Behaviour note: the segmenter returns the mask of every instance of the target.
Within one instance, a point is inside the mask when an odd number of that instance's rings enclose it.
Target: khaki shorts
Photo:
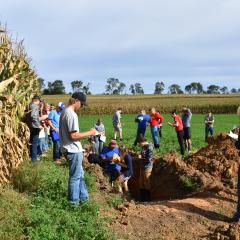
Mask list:
[[[118,132],[122,132],[122,127],[118,125],[113,125],[115,131]]]
[[[150,169],[146,169],[140,168],[140,173],[139,184],[139,188],[142,189],[150,190],[151,188],[151,184],[150,180],[152,168]]]

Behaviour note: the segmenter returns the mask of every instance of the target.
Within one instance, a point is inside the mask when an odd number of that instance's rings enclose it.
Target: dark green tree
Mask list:
[[[214,85],[210,85],[209,87],[208,85],[207,92],[209,94],[220,94],[220,86]]]
[[[134,86],[135,86],[135,90],[136,94],[144,94],[144,92],[143,88],[140,83],[135,83]]]
[[[173,85],[169,86],[169,90],[171,94],[183,94],[183,91],[182,91],[180,86],[177,84],[171,84]]]
[[[83,84],[84,83],[80,80],[76,80],[74,81],[73,82],[72,80],[71,85],[73,92],[80,91],[81,91]]]
[[[46,94],[64,94],[65,92],[65,87],[62,80],[56,80],[53,82],[48,82],[48,87],[46,90],[45,88],[43,93]]]
[[[129,89],[132,94],[135,95],[136,94],[135,87],[133,84],[131,84]]]
[[[165,86],[163,82],[156,82],[155,85],[155,89],[154,94],[162,94],[162,93],[164,90]]]
[[[227,94],[228,92],[228,87],[224,86],[221,88],[220,89],[221,93],[223,94]]]

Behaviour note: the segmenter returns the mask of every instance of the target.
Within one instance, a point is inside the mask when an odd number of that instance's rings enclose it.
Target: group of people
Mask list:
[[[59,132],[59,128],[60,116],[63,109],[64,111],[65,105],[63,102],[59,102],[57,106],[51,105],[41,100],[39,96],[34,96],[27,112],[27,118],[26,120],[30,130],[30,153],[32,161],[34,162],[39,160],[40,156],[43,156],[50,146],[53,146],[53,159],[57,162],[55,163],[60,163],[62,154],[61,153],[60,141]]]
[[[147,126],[149,125],[155,149],[160,147],[160,138],[162,138],[162,128],[164,121],[164,117],[154,108],[150,109],[150,114],[147,114],[145,110],[142,110],[140,114],[136,117],[135,122],[138,124],[136,138],[134,144],[136,147],[141,137],[145,137],[146,133]],[[170,112],[173,119],[172,123],[168,122],[168,126],[169,125],[175,128],[182,158],[183,158],[186,150],[190,152],[192,148],[191,135],[191,129],[190,131],[191,124],[192,114],[190,109],[185,107],[182,111],[181,118],[177,113],[176,109]],[[121,117],[122,110],[120,107],[114,114],[112,120],[113,120],[114,136],[115,141],[119,132],[120,140],[121,142],[123,138],[122,130]],[[204,121],[205,127],[205,141],[207,141],[209,134],[213,136],[214,130],[213,126],[214,124],[214,117],[210,111],[205,117]]]
[[[74,206],[80,202],[84,202],[89,198],[87,188],[84,179],[84,171],[82,165],[85,150],[83,148],[80,140],[87,137],[91,143],[91,148],[87,154],[90,163],[98,163],[109,174],[110,182],[120,192],[128,193],[128,181],[133,175],[133,160],[128,148],[124,147],[120,149],[116,141],[118,134],[121,142],[123,139],[121,117],[122,110],[120,107],[114,114],[112,120],[114,131],[114,138],[105,146],[106,139],[105,132],[105,128],[102,120],[98,119],[95,125],[89,131],[83,132],[79,132],[79,121],[76,111],[86,104],[86,95],[80,92],[72,93],[72,95],[66,108],[64,103],[60,102],[55,106],[42,102],[39,96],[34,96],[29,107],[28,116],[28,123],[30,130],[30,154],[33,162],[37,161],[42,154],[47,150],[49,144],[53,144],[53,159],[57,164],[61,163],[62,158],[67,159],[69,164],[69,182],[68,187],[70,204]],[[153,162],[154,148],[159,148],[162,135],[162,127],[164,120],[163,116],[153,107],[149,116],[143,109],[134,121],[138,124],[136,137],[134,145],[140,144],[141,150],[141,154],[139,155],[140,167],[140,195],[142,200],[150,200],[150,177],[153,166]],[[183,156],[186,149],[191,151],[191,143],[190,124],[192,116],[190,109],[184,107],[181,118],[174,109],[171,113],[173,119],[172,123],[168,122],[169,125],[175,128],[182,155]],[[214,118],[210,112],[205,118],[206,130],[206,135],[213,134],[213,128]],[[148,124],[150,126],[153,143],[148,142],[145,136]]]

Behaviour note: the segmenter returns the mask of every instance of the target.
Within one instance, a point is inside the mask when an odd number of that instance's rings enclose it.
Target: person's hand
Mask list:
[[[92,137],[93,136],[97,134],[97,130],[95,128],[91,128],[93,129],[90,129],[89,133]]]
[[[142,155],[138,155],[138,158],[142,158]]]
[[[39,129],[42,130],[43,128],[42,124],[41,126],[40,124]]]
[[[55,130],[58,134],[59,132],[59,128],[54,128],[54,132]]]

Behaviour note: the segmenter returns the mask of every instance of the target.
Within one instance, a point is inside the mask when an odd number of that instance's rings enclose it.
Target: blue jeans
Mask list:
[[[102,152],[104,144],[101,140],[100,142],[100,136],[96,136],[94,139],[94,140],[96,144],[97,151],[96,154],[100,155]]]
[[[39,138],[39,142],[40,154],[39,155],[43,154],[47,149],[46,148],[46,142],[45,138]]]
[[[45,131],[45,150],[47,151],[49,147],[48,140],[48,133],[49,132]]]
[[[68,193],[69,201],[71,205],[77,205],[79,201],[82,202],[87,201],[89,197],[87,188],[85,182],[84,177],[84,173],[82,165],[83,155],[83,153],[66,153],[66,157],[69,163],[69,176]]]
[[[30,132],[30,153],[31,159],[33,162],[37,161],[37,156],[39,152],[39,133],[40,129],[31,129]]]
[[[61,149],[60,142],[58,139],[57,141],[53,141],[53,158],[55,161],[61,158]]]
[[[211,137],[214,133],[214,128],[211,126],[206,126],[205,129],[205,142],[207,142],[209,133],[210,133]]]
[[[151,126],[151,131],[152,137],[154,144],[155,147],[159,147],[160,146],[160,142],[158,136],[158,126]]]

